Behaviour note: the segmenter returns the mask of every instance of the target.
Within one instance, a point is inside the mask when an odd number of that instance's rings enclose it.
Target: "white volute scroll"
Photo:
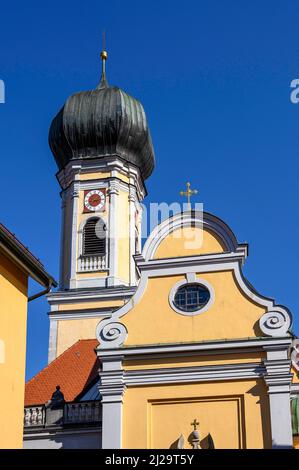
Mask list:
[[[122,323],[118,322],[114,322],[106,319],[102,321],[97,325],[96,332],[96,337],[100,343],[100,347],[104,349],[107,348],[119,347],[124,343],[127,337],[128,333],[127,329]]]
[[[273,311],[268,311],[261,317],[259,321],[259,325],[261,330],[265,335],[275,337],[282,336],[286,335],[291,326],[292,321],[291,316],[286,310],[277,310]]]

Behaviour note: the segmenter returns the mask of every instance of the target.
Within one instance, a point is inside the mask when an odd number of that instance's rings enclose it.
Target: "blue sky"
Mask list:
[[[56,166],[47,143],[48,129],[52,118],[70,94],[95,87],[100,76],[101,31],[106,28],[109,57],[107,65],[108,80],[142,101],[148,117],[155,149],[157,163],[155,171],[147,183],[148,195],[146,202],[177,201],[187,179],[199,190],[198,201],[204,202],[204,208],[225,220],[232,228],[240,242],[249,241],[249,257],[243,270],[250,282],[262,293],[289,307],[294,315],[294,330],[299,334],[298,261],[299,257],[298,164],[299,129],[299,103],[295,105],[290,102],[290,81],[299,77],[298,2],[285,0],[240,2],[236,0],[194,1],[103,1],[54,0],[45,3],[29,0],[23,3],[9,2],[2,3],[0,37],[0,77],[6,84],[6,104],[0,104],[1,219],[44,263],[48,271],[58,279],[60,223],[60,207],[59,186],[55,178]],[[28,326],[27,377],[31,377],[46,364],[48,341],[48,307],[45,298],[29,304]]]

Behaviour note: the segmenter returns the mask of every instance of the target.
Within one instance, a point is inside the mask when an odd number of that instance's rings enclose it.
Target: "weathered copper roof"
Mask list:
[[[152,173],[155,163],[154,151],[145,113],[141,103],[117,87],[110,87],[103,80],[97,88],[91,91],[77,93],[69,97],[64,106],[53,120],[49,131],[49,143],[59,168],[63,168],[72,159],[102,157],[116,155],[139,168],[144,179]]]

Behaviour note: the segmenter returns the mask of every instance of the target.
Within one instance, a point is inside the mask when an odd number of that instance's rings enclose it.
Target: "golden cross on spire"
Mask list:
[[[186,191],[180,191],[180,195],[182,196],[186,196],[187,197],[188,205],[188,210],[191,210],[191,204],[190,200],[191,196],[192,196],[198,193],[198,192],[195,188],[195,190],[190,189],[191,184],[189,183],[191,182],[187,182],[186,184],[187,188]]]
[[[191,423],[190,423],[192,427],[193,425],[195,431],[196,429],[197,431],[197,425],[199,425],[199,422],[194,419],[195,420]]]

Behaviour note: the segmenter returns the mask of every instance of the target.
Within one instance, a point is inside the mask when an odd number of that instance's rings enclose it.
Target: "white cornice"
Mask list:
[[[210,381],[235,380],[261,378],[266,371],[262,363],[240,363],[238,364],[229,364],[188,367],[164,368],[124,371],[124,381],[127,386],[154,385],[173,383],[204,382]]]
[[[85,174],[97,172],[111,172],[116,171],[129,178],[130,184],[133,184],[136,188],[139,200],[143,200],[147,193],[145,185],[138,168],[126,162],[116,155],[114,156],[86,159],[78,159],[70,160],[64,169],[59,171],[56,176],[60,185],[63,190],[67,189],[74,180],[78,179],[79,173],[84,172]]]
[[[76,290],[60,291],[52,292],[47,295],[47,299],[49,303],[54,302],[72,301],[91,300],[110,300],[111,298],[130,297],[135,293],[137,287],[114,287],[112,288],[105,288],[93,290]]]
[[[142,255],[135,255],[136,265],[140,272],[144,271],[161,270],[167,270],[175,268],[182,268],[204,266],[211,266],[211,270],[228,269],[224,264],[244,261],[246,255],[244,251],[226,253],[201,255],[185,257],[169,258],[145,260]]]
[[[275,345],[278,346],[283,350],[288,349],[292,342],[292,338],[245,338],[233,340],[218,340],[193,343],[152,344],[154,345],[135,346],[116,348],[108,348],[102,349],[98,346],[97,351],[98,356],[102,358],[122,355],[125,360],[134,360],[144,358],[155,358],[200,355],[206,355],[207,351],[211,355],[244,353],[260,352],[267,351],[267,347]]]

